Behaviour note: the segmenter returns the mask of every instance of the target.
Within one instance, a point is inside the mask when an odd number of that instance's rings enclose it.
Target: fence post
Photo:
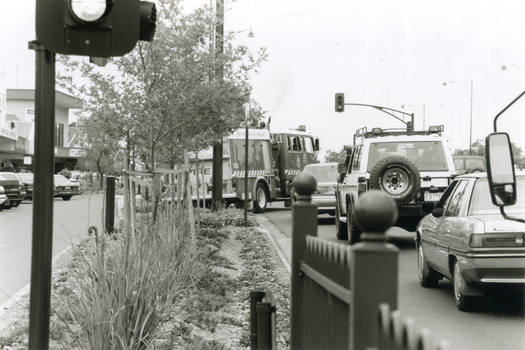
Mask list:
[[[361,237],[362,243],[355,244],[352,248],[351,269],[351,281],[352,301],[350,319],[350,350],[363,350],[367,348],[376,348],[378,344],[378,330],[377,311],[381,303],[388,303],[391,310],[397,310],[398,290],[398,248],[387,243],[386,230],[397,221],[397,206],[394,200],[379,190],[371,190],[360,196],[354,208],[357,225],[363,230]]]
[[[261,302],[264,296],[265,296],[265,292],[261,291],[250,291],[250,346],[251,350],[258,350],[258,334],[257,311],[257,303]]]
[[[114,231],[114,223],[115,201],[115,176],[106,176],[106,182],[105,217],[105,228],[107,233],[110,234]]]
[[[303,305],[301,297],[304,281],[300,274],[300,263],[304,258],[306,250],[306,235],[317,237],[317,224],[318,216],[317,205],[311,203],[311,196],[316,188],[316,180],[311,174],[301,173],[295,177],[293,184],[298,201],[293,204],[292,209],[292,262],[291,285],[291,325],[290,350],[296,350],[305,349],[307,346],[303,342],[304,337],[302,323],[304,320],[303,310],[308,305]]]

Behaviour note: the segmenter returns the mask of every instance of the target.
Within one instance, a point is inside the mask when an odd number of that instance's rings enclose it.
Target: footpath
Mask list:
[[[287,270],[290,275],[291,272],[291,255],[292,245],[291,238],[287,236],[283,233],[272,223],[270,219],[262,216],[256,216],[257,221],[259,222],[261,231],[265,232],[269,240],[275,249],[281,261]]]

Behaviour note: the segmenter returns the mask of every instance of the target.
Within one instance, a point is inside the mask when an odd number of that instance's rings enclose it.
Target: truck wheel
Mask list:
[[[255,212],[262,213],[266,212],[266,208],[268,200],[268,196],[265,188],[263,184],[259,182],[257,185],[256,190],[254,201],[254,206]]]
[[[353,207],[351,203],[349,203],[347,207],[347,233],[349,244],[352,245],[356,243],[361,242],[360,235],[361,235],[361,231],[358,227],[355,220],[353,209]]]
[[[347,223],[342,221],[341,220],[341,216],[340,211],[339,200],[337,200],[336,205],[335,213],[335,217],[336,237],[340,240],[346,240],[348,239],[347,232]]]
[[[406,157],[398,156],[392,156],[381,159],[374,167],[370,175],[370,188],[380,189],[392,198],[399,204],[402,204],[410,201],[420,188],[420,174],[415,164]]]

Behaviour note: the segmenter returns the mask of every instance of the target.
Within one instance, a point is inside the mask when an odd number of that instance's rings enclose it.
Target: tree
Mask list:
[[[511,142],[512,149],[514,162],[519,169],[523,169],[525,165],[525,160],[522,149],[515,144],[516,143]],[[478,139],[472,145],[472,155],[485,157],[485,147],[484,140]],[[470,155],[470,151],[467,149],[457,149],[453,151],[453,155]]]
[[[60,59],[66,68],[65,73],[59,76],[59,83],[74,95],[84,99],[83,110],[93,118],[92,126],[96,122],[103,124],[103,128],[87,128],[86,132],[94,131],[105,134],[96,137],[125,141],[127,154],[143,159],[148,168],[154,168],[157,160],[174,166],[184,149],[195,152],[209,147],[229,133],[243,125],[245,117],[244,106],[250,95],[249,74],[257,69],[267,58],[266,49],[262,48],[254,55],[244,46],[233,46],[234,34],[224,34],[224,51],[219,54],[214,49],[214,30],[217,24],[213,9],[207,6],[197,9],[188,15],[182,12],[180,0],[158,0],[157,4],[158,10],[157,29],[154,42],[148,43],[139,41],[136,48],[127,56],[109,60],[119,74],[109,76],[106,69],[98,69],[91,65],[74,61],[69,56]],[[88,84],[73,83],[72,72],[79,70]]]
[[[346,159],[347,154],[345,149],[343,149],[339,152],[333,152],[335,151],[328,150],[326,155],[325,158],[325,162],[329,162],[344,163]]]

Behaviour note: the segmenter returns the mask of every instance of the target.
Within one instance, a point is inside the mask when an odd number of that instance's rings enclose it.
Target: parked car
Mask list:
[[[61,175],[54,175],[54,182],[55,190],[54,197],[60,197],[64,200],[67,201],[71,199],[73,195],[81,195],[80,187],[79,183],[69,181],[65,176]]]
[[[318,214],[329,214],[333,216],[335,215],[335,207],[336,203],[335,196],[335,191],[337,183],[337,179],[339,175],[338,170],[338,163],[314,163],[306,165],[302,172],[308,173],[314,176],[317,181],[317,186],[316,190],[312,196],[312,202],[318,205]],[[293,201],[297,200],[294,190],[293,193]]]
[[[33,192],[34,173],[17,173],[18,178],[20,179],[25,186],[26,194],[24,199],[27,199],[32,200]]]
[[[0,187],[0,210],[1,212],[4,208],[3,203],[7,200],[7,196],[6,196],[4,188],[1,185]]]
[[[7,199],[2,205],[4,209],[8,209],[12,207],[17,207],[25,197],[26,193],[24,184],[20,180],[15,173],[7,172],[0,172],[0,185],[4,188]]]
[[[475,298],[483,295],[487,286],[497,284],[511,284],[523,289],[525,285],[525,222],[525,172],[516,173],[516,187],[511,193],[517,196],[516,204],[507,208],[505,218],[499,206],[492,202],[487,173],[473,173],[456,177],[431,213],[423,218],[417,228],[416,244],[418,252],[418,275],[420,283],[423,287],[435,287],[443,277],[453,281],[455,299],[458,309],[465,311],[469,310],[475,302]],[[510,216],[522,221],[508,220]]]
[[[471,173],[482,172],[486,172],[485,158],[481,156],[457,155],[453,157],[455,169],[459,174]]]

